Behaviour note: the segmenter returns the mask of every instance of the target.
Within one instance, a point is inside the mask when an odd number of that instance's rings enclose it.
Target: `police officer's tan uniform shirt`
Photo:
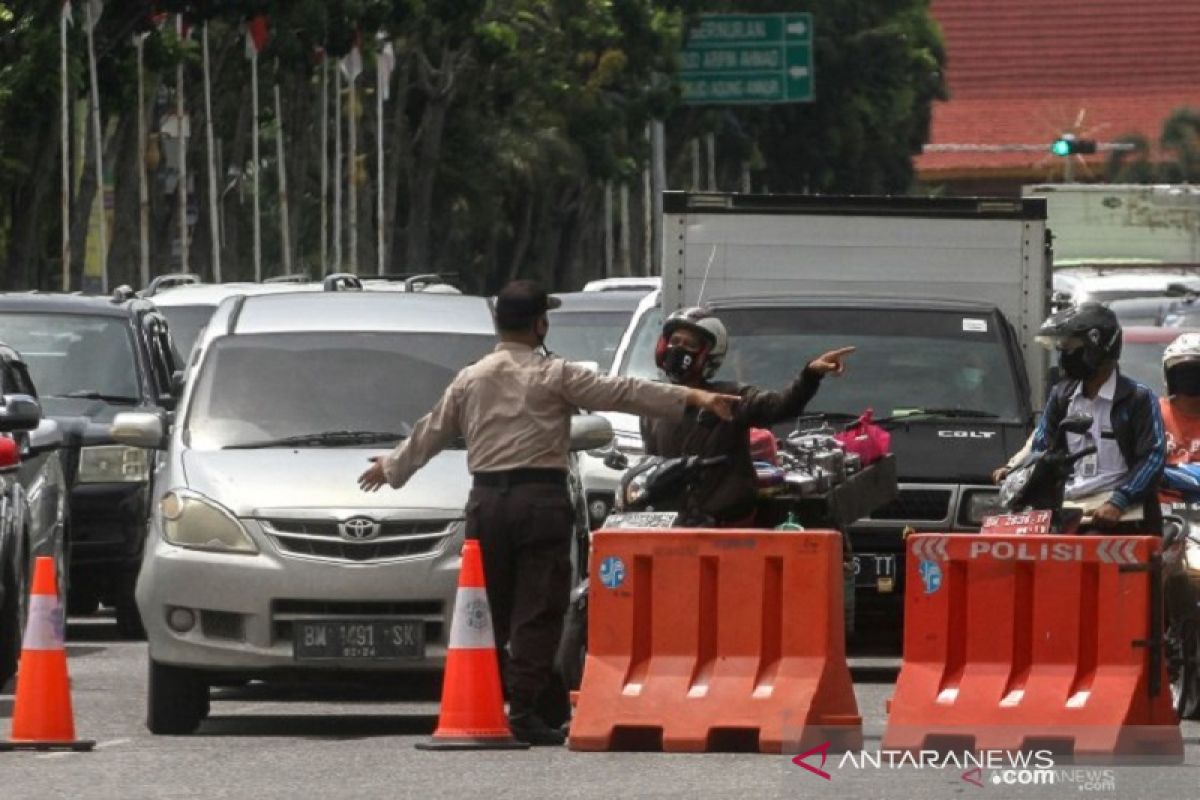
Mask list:
[[[684,413],[688,388],[635,379],[601,377],[585,367],[559,359],[546,357],[521,344],[499,343],[494,352],[460,372],[432,411],[417,423],[411,435],[383,460],[384,473],[391,487],[400,488],[425,463],[460,436],[466,438],[469,472],[492,472],[523,468],[567,469],[570,437],[570,418],[578,407],[594,411],[618,411],[645,416],[678,417]]]

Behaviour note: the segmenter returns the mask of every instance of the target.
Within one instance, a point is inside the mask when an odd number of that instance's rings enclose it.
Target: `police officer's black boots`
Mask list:
[[[551,727],[540,717],[534,712],[515,707],[510,711],[509,722],[513,736],[518,740],[534,746],[562,746],[566,740],[566,736],[561,730]]]

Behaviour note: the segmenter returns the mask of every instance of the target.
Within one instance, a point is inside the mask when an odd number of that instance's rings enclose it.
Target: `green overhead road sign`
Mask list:
[[[806,102],[814,100],[813,49],[813,26],[811,13],[786,14],[738,14],[702,15],[697,25],[689,30],[681,61],[680,77],[685,105],[758,104]]]

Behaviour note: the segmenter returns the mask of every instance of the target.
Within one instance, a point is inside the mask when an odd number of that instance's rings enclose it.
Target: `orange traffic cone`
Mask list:
[[[438,726],[430,741],[415,745],[420,750],[523,749],[530,746],[513,738],[504,709],[498,661],[478,541],[469,539],[464,542],[457,594],[451,627]]]
[[[53,558],[43,556],[36,559],[30,605],[19,666],[17,688],[10,741],[0,741],[0,751],[69,749],[79,751],[91,750],[96,742],[76,740],[63,635],[65,621],[57,593]]]

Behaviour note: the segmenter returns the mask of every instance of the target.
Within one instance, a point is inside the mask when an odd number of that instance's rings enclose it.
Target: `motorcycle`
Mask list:
[[[1095,445],[1086,447],[1075,453],[1070,452],[1067,443],[1067,434],[1083,435],[1092,427],[1093,419],[1089,414],[1067,416],[1060,424],[1055,441],[1044,451],[1032,452],[1004,479],[999,492],[999,506],[1012,514],[1036,513],[1044,516],[1048,514],[1047,528],[1040,533],[1069,533],[1075,531],[1082,515],[1076,510],[1064,510],[1065,489],[1079,461],[1097,451]]]
[[[606,521],[605,528],[639,528],[708,527],[713,521],[703,515],[683,509],[683,498],[687,497],[694,482],[707,470],[725,463],[727,456],[704,458],[693,456],[675,458],[649,457],[629,469],[628,458],[614,449],[605,456],[605,464],[611,469],[625,471],[619,483],[615,510]],[[575,689],[580,685],[586,656],[588,600],[588,581],[585,577],[572,591],[556,661],[556,669],[568,688]]]
[[[1200,503],[1192,502],[1163,503],[1164,522],[1163,567],[1165,617],[1166,630],[1164,636],[1172,700],[1180,719],[1200,719]]]
[[[1162,566],[1164,643],[1173,705],[1180,719],[1200,719],[1200,503],[1164,503]],[[1058,438],[1046,451],[1031,454],[1005,479],[1000,492],[1000,505],[1015,517],[998,518],[991,526],[985,522],[983,532],[1010,532],[1014,528],[1029,533],[1074,533],[1084,520],[1081,509],[1064,508],[1065,487],[1079,460],[1097,451],[1093,445],[1072,454],[1067,449],[1066,433],[1082,434],[1091,428],[1092,418],[1086,415],[1073,415],[1061,422]]]

